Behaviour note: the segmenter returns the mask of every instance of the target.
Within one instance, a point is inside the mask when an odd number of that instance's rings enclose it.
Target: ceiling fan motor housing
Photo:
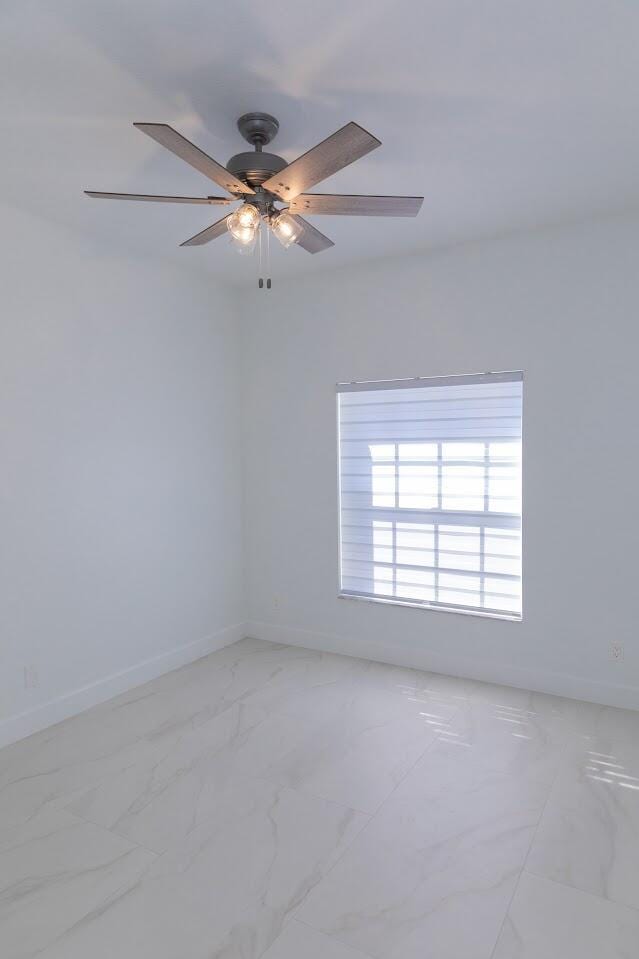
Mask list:
[[[253,187],[258,186],[288,165],[282,157],[268,153],[255,151],[237,154],[230,159],[226,165],[226,169],[244,182]]]

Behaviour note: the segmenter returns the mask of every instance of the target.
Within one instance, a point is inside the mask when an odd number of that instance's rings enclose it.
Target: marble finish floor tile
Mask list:
[[[564,886],[524,873],[521,879],[493,955],[493,959],[634,959],[639,953],[639,912]]]
[[[286,699],[286,695],[349,676],[360,661],[324,653],[247,639],[127,692],[82,714],[5,749],[0,767],[0,820],[21,821],[42,807],[91,786],[98,786],[129,767],[140,748],[145,751],[149,742],[170,743],[187,731],[207,722],[235,704],[255,698],[257,711],[262,701]]]
[[[468,766],[463,751],[439,741],[424,755],[325,880],[316,886],[296,915],[311,926],[378,959],[423,959],[424,954],[445,959],[489,959],[548,794],[548,786],[536,780]]]
[[[442,738],[466,754],[466,763],[481,768],[486,767],[516,775],[533,776],[550,784],[554,781],[563,761],[568,733],[565,721],[554,713],[548,715],[503,703],[487,703],[473,701],[462,706],[447,730],[442,731]]]
[[[20,826],[3,830],[0,836],[0,938],[2,959],[26,959],[38,955],[53,943],[63,940],[136,886],[158,857],[120,837],[59,810],[45,810]]]
[[[110,959],[114,956],[125,959],[212,959],[257,959],[273,943],[300,902],[341,855],[366,822],[366,817],[347,808],[282,788],[259,779],[233,780],[219,786],[208,817],[156,860],[139,883],[97,909],[91,921],[76,925],[66,936],[60,937],[42,954],[48,959]]]
[[[284,927],[281,933],[273,944],[264,955],[264,959],[371,959],[362,953],[351,948],[314,930],[308,926],[295,920],[291,920]]]
[[[610,754],[620,762],[626,765],[639,765],[639,712],[571,700],[569,713],[569,748],[578,759],[587,760],[590,756],[610,758]]]
[[[348,709],[374,695],[383,694],[387,702],[394,701],[398,707],[417,701],[431,706],[434,712],[440,709],[448,716],[469,700],[471,690],[478,684],[472,681],[331,654],[322,654],[322,660],[309,669],[306,682],[285,689],[275,683],[253,691],[243,699],[268,714],[275,711],[327,719],[334,717],[336,712]]]
[[[639,900],[639,713],[348,657],[246,639],[0,751],[0,954],[5,959],[287,959],[494,959],[580,959],[637,956]]]
[[[363,664],[360,674],[361,681],[371,688],[379,688],[403,697],[411,697],[417,695],[426,695],[456,705],[460,705],[472,696],[479,685],[477,681],[409,668],[368,661],[359,661]]]
[[[532,846],[526,868],[532,873],[635,908],[639,910],[639,741],[630,750],[609,745],[603,753],[601,741],[595,742],[599,749],[591,749],[582,741],[578,749],[573,742],[567,752],[565,765],[557,779]],[[639,738],[639,723],[635,722]]]
[[[478,682],[470,694],[473,701],[481,702],[498,707],[510,708],[531,716],[536,716],[542,718],[548,723],[554,719],[563,720],[573,711],[572,701],[565,698],[515,687],[483,682]]]
[[[441,701],[434,702],[429,696],[395,697],[382,690],[361,689],[350,693],[347,701],[332,708],[333,718],[312,731],[278,761],[266,769],[264,774],[275,781],[372,814],[377,810],[435,739],[448,729],[457,707]]]
[[[301,742],[309,742],[320,724],[312,719],[276,714],[260,721],[252,707],[239,702],[210,721],[171,738],[145,744],[127,767],[106,781],[84,792],[76,792],[65,808],[75,814],[112,830],[160,854],[185,837],[214,811],[220,789],[235,778],[263,777],[275,762]]]

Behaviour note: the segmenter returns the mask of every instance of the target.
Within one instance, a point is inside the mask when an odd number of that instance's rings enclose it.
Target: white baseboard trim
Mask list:
[[[428,649],[420,650],[388,646],[377,642],[299,628],[253,621],[245,623],[247,636],[272,642],[320,650],[397,665],[504,685],[622,708],[639,709],[639,688],[628,686],[611,684],[566,674],[530,669],[492,662],[485,666],[474,660],[435,653]]]
[[[246,637],[246,623],[240,623],[222,629],[208,636],[166,652],[51,700],[22,713],[10,716],[0,722],[0,747],[15,742],[108,700],[119,694],[196,660]]]

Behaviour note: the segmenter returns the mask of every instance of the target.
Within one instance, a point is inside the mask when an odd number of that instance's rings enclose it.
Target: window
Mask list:
[[[342,595],[521,618],[521,457],[522,373],[501,373],[338,385],[340,496],[340,589]]]

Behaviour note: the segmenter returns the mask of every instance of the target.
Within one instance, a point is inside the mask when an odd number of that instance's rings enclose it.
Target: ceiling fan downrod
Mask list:
[[[267,152],[263,149],[276,136],[279,129],[279,123],[276,118],[264,113],[248,113],[239,118],[236,125],[242,136],[254,147],[253,151],[242,152],[231,157],[225,167],[228,171],[254,189],[259,186],[284,169],[287,165],[286,161],[280,156]]]

